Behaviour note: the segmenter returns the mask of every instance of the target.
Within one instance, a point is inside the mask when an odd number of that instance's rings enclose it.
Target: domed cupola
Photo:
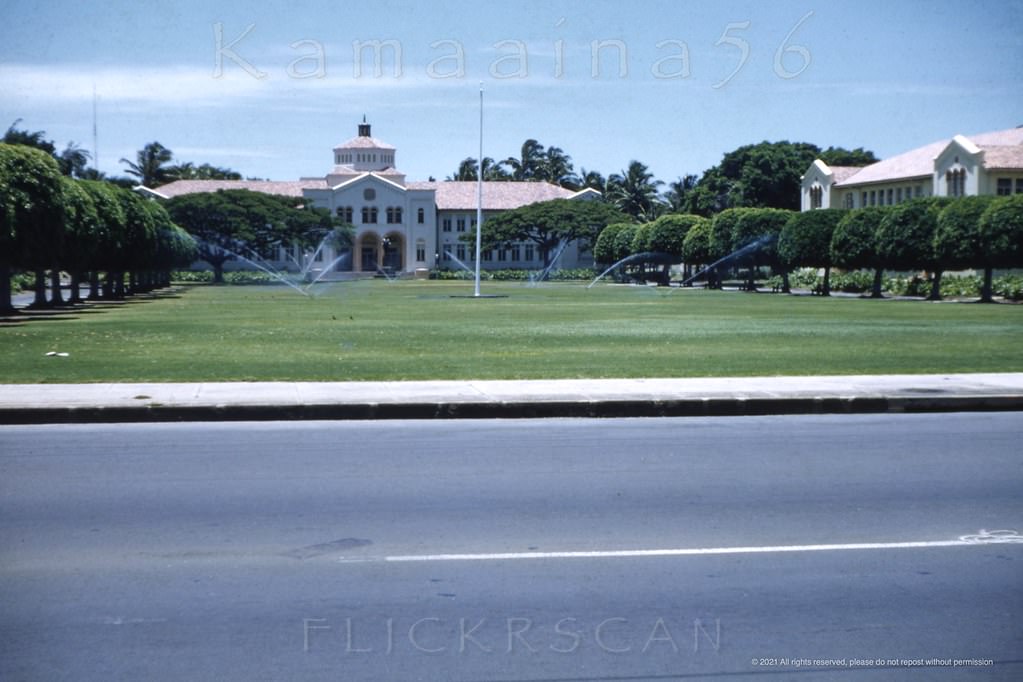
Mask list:
[[[395,168],[395,147],[372,137],[370,124],[366,120],[364,115],[363,121],[358,127],[358,135],[334,148],[334,160],[335,166],[346,166],[357,172],[378,172]]]

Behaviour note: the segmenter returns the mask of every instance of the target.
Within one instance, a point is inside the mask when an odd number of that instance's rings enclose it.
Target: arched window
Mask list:
[[[362,224],[376,224],[378,221],[378,211],[377,207],[368,207],[364,206],[361,211],[362,215]]]
[[[424,224],[425,220],[425,212],[424,208],[418,208],[417,213],[417,220],[418,224]]]
[[[815,185],[810,190],[810,209],[817,209],[822,207],[822,202],[823,192],[821,186]]]

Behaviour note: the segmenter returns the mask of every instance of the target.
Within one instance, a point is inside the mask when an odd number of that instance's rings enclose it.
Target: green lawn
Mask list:
[[[484,292],[508,295],[492,299],[450,298],[451,294],[471,294],[471,282],[364,281],[332,284],[310,299],[287,288],[266,286],[184,287],[149,299],[89,306],[52,314],[29,315],[0,324],[0,383],[43,382],[490,379],[715,376],[1023,371],[1023,306],[807,297],[604,285],[550,284],[532,288],[519,283],[484,283]],[[46,357],[48,351],[68,352],[70,357]]]

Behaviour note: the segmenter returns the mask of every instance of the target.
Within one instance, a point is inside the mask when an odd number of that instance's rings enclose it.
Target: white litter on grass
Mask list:
[[[51,351],[44,354],[48,357],[69,357],[69,353],[64,352]]]

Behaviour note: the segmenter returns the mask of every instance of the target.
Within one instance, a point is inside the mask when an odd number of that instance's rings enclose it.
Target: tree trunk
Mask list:
[[[94,270],[89,273],[90,292],[88,296],[88,300],[97,300],[101,298],[100,273],[98,270]]]
[[[789,271],[785,270],[782,274],[782,283],[783,281],[782,289],[782,293],[789,294],[791,293],[791,288],[789,276]]]
[[[218,263],[213,263],[214,273],[213,284],[224,284],[223,267],[223,261]]]
[[[0,264],[0,315],[8,315],[14,313],[15,309],[12,302],[11,277],[11,270],[9,265],[5,264]]]
[[[883,268],[875,268],[874,277],[872,289],[871,298],[883,298]]]
[[[101,294],[102,298],[108,300],[114,298],[114,273],[111,271],[107,271],[103,280]]]
[[[831,266],[825,267],[824,276],[821,293],[822,296],[830,296],[831,292],[830,285],[830,274]]]
[[[985,303],[993,303],[993,267],[985,267],[981,292],[981,297],[980,302]]]
[[[65,305],[62,293],[61,285],[60,270],[56,267],[51,270],[50,280],[51,284],[51,294],[50,305],[57,307]]]
[[[79,304],[83,302],[80,294],[81,278],[81,272],[77,270],[72,270],[70,273],[70,292],[68,302],[71,304]]]
[[[35,279],[34,284],[34,291],[35,297],[33,303],[29,306],[34,309],[47,308],[48,304],[46,293],[46,278],[45,271],[41,269],[34,270]]]
[[[124,273],[122,272],[114,272],[113,291],[113,295],[115,299],[121,299],[125,298]]]
[[[927,300],[935,301],[942,300],[941,287],[942,271],[938,270],[933,273],[931,290],[930,294],[927,298]]]

